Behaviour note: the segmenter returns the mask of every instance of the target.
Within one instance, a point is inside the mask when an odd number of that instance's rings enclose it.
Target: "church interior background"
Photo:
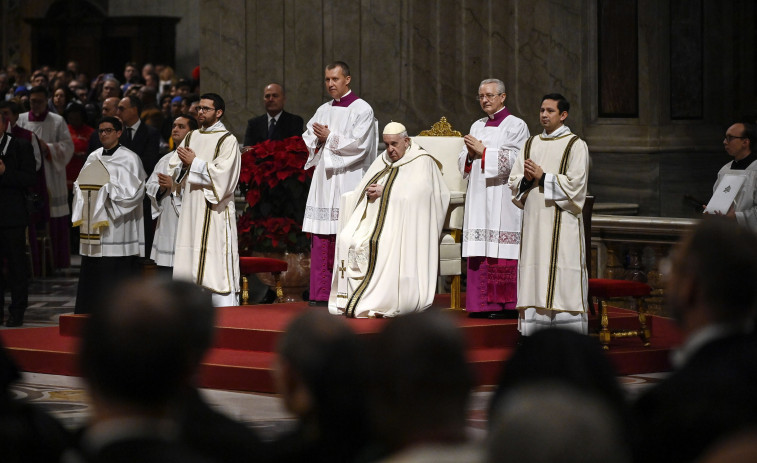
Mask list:
[[[185,77],[199,64],[202,92],[218,92],[228,101],[224,123],[242,140],[247,119],[262,113],[261,90],[269,81],[281,82],[287,89],[287,110],[308,119],[328,97],[323,85],[323,67],[333,60],[347,61],[352,70],[352,89],[372,105],[381,126],[392,120],[403,122],[414,135],[444,117],[463,134],[483,114],[475,98],[479,81],[492,76],[506,81],[509,111],[527,121],[532,134],[539,133],[538,110],[542,94],[562,92],[572,104],[567,126],[587,141],[592,157],[589,190],[596,198],[595,214],[646,218],[650,220],[595,220],[594,258],[600,263],[598,272],[609,276],[648,279],[659,292],[654,263],[634,264],[634,259],[658,261],[685,226],[699,215],[693,203],[709,200],[718,169],[729,160],[721,143],[726,128],[735,120],[756,115],[757,2],[749,0],[311,0],[161,0],[0,0],[0,63],[18,63],[31,70],[45,64],[60,68],[73,58],[92,77],[102,72],[121,75],[125,61],[167,63]],[[216,397],[235,415],[254,409],[260,427],[286,417],[278,403],[263,397],[251,403],[249,398],[220,393]],[[47,383],[47,398],[72,392],[71,421],[78,421],[85,412],[77,383],[36,378]],[[66,309],[75,280],[64,277],[44,298],[44,304]],[[21,388],[31,396],[37,395],[34,376]],[[483,397],[472,406],[484,407]]]

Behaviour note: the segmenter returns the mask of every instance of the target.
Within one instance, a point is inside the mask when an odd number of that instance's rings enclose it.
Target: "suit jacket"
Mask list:
[[[757,425],[757,339],[752,335],[732,335],[709,342],[699,349],[682,368],[643,394],[633,406],[640,436],[636,436],[636,461],[653,462],[687,462],[699,459],[704,451],[718,440],[744,427]]]
[[[36,180],[35,161],[32,146],[28,141],[5,134],[9,143],[4,155],[0,154],[0,158],[5,165],[5,173],[0,176],[0,228],[8,228],[25,227],[28,223],[29,212],[26,207],[26,194],[35,184]]]
[[[143,167],[148,177],[150,176],[153,171],[155,166],[160,158],[159,150],[160,146],[160,134],[158,130],[148,125],[143,121],[130,141],[125,126],[119,141],[124,146],[136,153],[142,161]]]
[[[275,126],[272,140],[282,140],[289,137],[302,135],[304,122],[302,117],[283,111]],[[268,121],[267,114],[262,115],[248,120],[244,141],[244,146],[251,146],[268,139]]]

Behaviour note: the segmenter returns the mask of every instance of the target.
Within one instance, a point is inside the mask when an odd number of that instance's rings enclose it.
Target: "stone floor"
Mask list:
[[[90,412],[87,394],[80,378],[33,373],[24,373],[22,379],[11,387],[13,394],[40,405],[62,421],[65,426],[73,429],[85,423]],[[263,438],[270,439],[291,427],[294,420],[283,407],[278,395],[218,390],[203,389],[203,393],[211,404],[255,429]],[[31,284],[28,309],[26,313],[24,327],[46,326],[57,325],[60,314],[73,312],[78,280],[78,258],[74,257],[72,268],[49,277],[34,279]],[[480,438],[485,434],[487,405],[492,393],[492,387],[481,387],[473,392],[469,406],[468,427],[471,437]],[[628,394],[633,397],[640,391],[664,377],[665,373],[627,376],[619,378]],[[14,329],[1,326],[0,329]],[[6,308],[9,301],[6,297]]]

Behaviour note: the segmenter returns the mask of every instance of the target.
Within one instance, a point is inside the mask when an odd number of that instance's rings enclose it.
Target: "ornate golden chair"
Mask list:
[[[465,198],[467,187],[467,180],[463,179],[458,167],[458,156],[464,145],[462,135],[459,131],[455,131],[444,116],[439,121],[435,123],[430,130],[425,130],[411,139],[438,160],[443,166],[442,172],[444,180],[450,191],[450,201],[440,243],[440,257],[439,274],[443,276],[452,276],[451,293],[451,309],[462,310],[460,290],[462,267],[461,246]]]

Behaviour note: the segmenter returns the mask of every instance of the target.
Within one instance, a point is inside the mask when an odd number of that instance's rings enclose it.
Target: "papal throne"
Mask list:
[[[442,175],[450,191],[450,201],[440,243],[440,254],[439,275],[444,276],[452,276],[450,304],[452,309],[462,310],[460,290],[462,267],[461,246],[465,198],[467,187],[467,180],[463,179],[458,167],[458,155],[462,151],[464,143],[461,133],[453,129],[444,116],[439,121],[435,123],[430,130],[424,130],[417,136],[412,138],[413,142],[418,144],[442,164]]]

